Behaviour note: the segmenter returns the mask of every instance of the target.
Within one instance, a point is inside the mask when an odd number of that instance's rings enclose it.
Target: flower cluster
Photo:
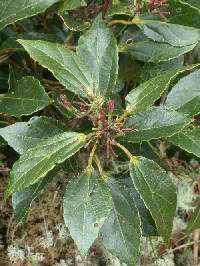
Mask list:
[[[148,2],[142,3],[141,5],[137,5],[133,4],[129,9],[127,12],[134,11],[140,16],[141,14],[141,8],[142,10],[145,6],[151,14],[152,13],[159,15],[161,18],[166,19],[165,15],[171,14],[169,13],[171,12],[164,11],[160,11],[159,8],[161,8],[169,6],[169,4],[167,4],[168,0],[151,0]]]
[[[113,111],[114,113],[114,100],[108,99],[105,106],[102,106],[102,101],[101,97],[96,97],[95,86],[93,86],[93,96],[89,95],[84,86],[82,86],[82,90],[87,94],[87,100],[86,100],[79,96],[78,97],[80,101],[73,101],[74,104],[79,106],[80,111],[76,111],[76,117],[80,119],[80,118],[87,117],[89,121],[91,121],[93,125],[93,129],[92,138],[90,138],[88,144],[94,141],[97,142],[106,142],[107,158],[109,158],[111,153],[117,157],[117,156],[113,150],[111,145],[115,142],[115,137],[117,134],[124,135],[128,133],[136,131],[136,128],[123,128],[126,121],[127,121],[127,117],[120,119],[114,116]],[[57,99],[58,103],[67,109],[72,110],[74,108],[65,95],[60,95],[60,98]]]

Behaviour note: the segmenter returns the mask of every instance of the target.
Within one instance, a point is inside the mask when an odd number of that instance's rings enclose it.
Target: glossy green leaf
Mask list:
[[[149,79],[154,77],[158,75],[160,75],[164,72],[183,65],[184,61],[184,56],[182,55],[178,57],[165,62],[161,62],[156,64],[152,63],[144,63],[143,69],[142,70],[141,79],[141,83],[143,83]]]
[[[198,66],[200,64],[196,64],[196,65],[183,66],[175,68],[171,70],[167,71],[160,75],[154,77],[142,84],[141,84],[136,88],[130,91],[130,92],[126,97],[127,109],[132,110],[132,108],[135,113],[139,113],[145,111],[149,106],[153,105],[156,100],[160,98],[160,97],[167,87],[173,78],[177,76],[180,73],[184,72],[184,71],[192,69]]]
[[[0,30],[2,29],[7,25],[24,18],[28,17],[33,16],[44,11],[53,4],[59,1],[57,0],[19,0],[15,2],[11,0],[1,0],[0,5]]]
[[[165,22],[169,22],[174,24],[178,24],[195,28],[199,29],[200,27],[200,10],[199,10],[193,6],[188,3],[182,1],[176,0],[177,1],[171,0],[168,1],[169,5],[166,9],[166,11],[170,12],[170,14],[167,18],[167,21]],[[197,2],[199,5],[200,8],[200,3],[199,0],[193,0]]]
[[[26,151],[14,165],[11,172],[9,184],[5,194],[5,198],[7,198],[13,193],[24,189],[35,183],[40,179],[46,176],[46,174],[52,170],[56,165],[61,163],[72,156],[84,146],[86,142],[86,135],[80,134],[73,132],[66,132],[61,134],[56,135],[41,142],[35,147]]]
[[[140,224],[140,220],[137,208],[134,199],[130,194],[123,184],[113,178],[110,178],[109,183],[110,191],[112,195],[112,202],[113,208],[109,216],[106,220],[102,228],[101,233],[102,231],[103,242],[106,247],[113,255],[118,257],[122,261],[130,265],[134,263],[137,259],[139,255],[140,243],[141,231]]]
[[[133,58],[133,59],[138,60],[145,62],[152,62],[157,63],[175,58],[190,51],[194,48],[197,43],[194,43],[194,44],[181,47],[176,47],[166,43],[163,43],[155,42],[151,40],[144,35],[141,30],[136,30],[135,27],[131,27],[126,30],[122,39],[118,47],[119,51],[128,55]]]
[[[136,132],[133,132],[122,137],[121,141],[136,142],[145,141],[162,137],[170,136],[174,134],[182,129],[192,121],[190,118],[187,118],[183,115],[173,110],[168,109],[161,107],[154,107],[147,109],[147,111],[140,115],[135,115],[129,118],[128,119],[124,127],[134,127],[136,130]]]
[[[171,233],[173,224],[173,219],[175,214],[177,198],[176,193],[176,189],[171,180],[168,174],[159,166],[154,162],[146,158],[142,157],[136,157],[136,162],[130,162],[130,173],[135,187],[139,193],[144,202],[146,206],[150,211],[152,216],[155,220],[158,232],[163,238],[166,243],[169,243]]]
[[[64,14],[66,13],[60,15],[63,20],[65,25],[71,30],[76,31],[83,31],[83,30],[88,28],[90,27],[90,23],[85,21],[80,18],[77,18],[72,16],[68,14]]]
[[[64,132],[65,130],[66,132],[66,127],[63,123],[52,118],[42,117],[34,117],[27,122],[19,122],[9,126],[0,129],[0,136],[2,136],[14,150],[20,154],[22,154],[28,150],[29,149],[34,147],[41,141],[48,138]]]
[[[14,213],[16,226],[17,225],[20,225],[19,224],[24,222],[25,218],[29,208],[30,208],[32,202],[37,196],[40,191],[44,189],[47,184],[51,182],[56,172],[55,169],[49,173],[37,183],[28,187],[23,190],[22,191],[13,193],[12,198],[12,205]]]
[[[40,110],[49,105],[53,102],[49,96],[45,93],[43,86],[41,86],[39,81],[33,77],[29,76],[28,76],[21,79],[17,82],[17,88],[12,92],[0,95],[0,113],[5,114],[3,115],[14,116],[19,117],[23,115],[28,115]]]
[[[196,44],[199,39],[200,41],[200,30],[189,27],[188,27],[181,25],[172,24],[160,21],[147,20],[143,20],[138,18],[137,21],[137,25],[148,38],[154,41],[164,43],[170,44],[170,45],[178,47],[182,47],[194,44]]]
[[[117,44],[113,34],[103,21],[100,14],[94,21],[92,26],[85,34],[81,36],[79,40],[79,44],[77,49],[77,53],[91,70],[96,78],[96,82],[95,84],[97,95],[103,96],[107,96],[113,92],[115,87],[117,77],[118,67],[118,57]]]
[[[37,61],[44,67],[48,68],[61,83],[69,90],[79,95],[86,96],[81,87],[84,86],[88,93],[92,94],[92,89],[94,81],[95,83],[95,78],[91,71],[77,54],[70,50],[64,45],[56,43],[56,44],[48,42],[43,41],[39,41],[19,40],[19,41],[27,51],[33,59]]]
[[[190,233],[196,229],[199,229],[200,227],[200,204],[199,204],[192,215],[192,216],[188,224],[187,231],[189,233]]]
[[[200,157],[200,129],[196,128],[198,129],[191,130],[187,129],[183,130],[172,136],[167,138],[167,139],[175,145],[179,146],[181,149],[185,150],[190,153],[192,153],[197,156]]]
[[[183,78],[177,83],[169,93],[166,100],[165,105],[168,108],[173,109],[181,113],[191,116],[193,116],[199,113],[200,113],[200,85],[199,87],[200,81],[200,70],[198,70]]]
[[[88,250],[98,236],[100,230],[110,212],[111,208],[110,192],[107,183],[101,178],[97,172],[92,169],[86,168],[86,170],[82,173],[75,179],[70,182],[66,190],[64,198],[64,203],[63,207],[64,211],[64,217],[65,223],[69,230],[71,235],[75,242],[79,250],[82,257],[84,257],[88,251]]]

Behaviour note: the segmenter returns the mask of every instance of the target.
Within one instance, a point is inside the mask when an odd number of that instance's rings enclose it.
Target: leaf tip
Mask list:
[[[15,40],[20,43],[21,44],[22,44],[24,40],[20,39]]]

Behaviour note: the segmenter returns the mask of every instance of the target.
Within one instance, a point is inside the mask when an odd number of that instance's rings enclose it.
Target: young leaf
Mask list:
[[[50,183],[56,173],[57,169],[55,168],[54,170],[50,172],[43,178],[38,182],[19,192],[17,192],[13,193],[12,198],[12,205],[14,212],[15,217],[15,221],[16,225],[20,225],[19,224],[24,222],[28,209],[29,209],[32,202],[37,196],[40,191],[44,189],[47,184]]]
[[[94,81],[95,83],[95,78],[91,71],[87,66],[77,54],[70,50],[64,45],[56,43],[52,43],[43,41],[19,40],[19,41],[34,60],[38,61],[41,65],[49,69],[60,82],[69,90],[79,95],[86,96],[85,92],[82,91],[81,85],[85,87],[89,94],[92,94],[92,89]]]
[[[197,43],[194,43],[194,44],[181,47],[176,47],[166,43],[163,43],[155,42],[151,40],[144,35],[141,30],[137,31],[136,31],[134,27],[131,27],[126,30],[122,39],[119,46],[118,45],[119,52],[121,52],[131,56],[133,59],[138,60],[145,62],[149,62],[158,63],[163,61],[167,61],[171,59],[175,58],[190,51],[195,47]]]
[[[140,243],[141,231],[140,224],[140,220],[137,208],[135,204],[134,198],[130,195],[129,191],[124,186],[124,185],[117,181],[113,178],[110,178],[109,183],[110,191],[112,195],[112,203],[113,207],[111,212],[109,216],[106,220],[102,228],[101,233],[102,231],[103,242],[108,250],[115,256],[116,256],[121,260],[128,264],[134,263],[137,259],[139,255]]]
[[[13,4],[13,0],[1,0],[0,7],[0,30],[4,28],[7,25],[27,17],[33,16],[44,11],[53,4],[59,1],[57,0],[19,0]]]
[[[130,162],[130,173],[135,187],[139,193],[145,204],[150,211],[152,216],[155,220],[158,232],[163,238],[166,243],[169,243],[169,241],[173,223],[173,219],[175,214],[177,197],[176,196],[176,189],[171,180],[168,174],[159,166],[154,162],[146,158],[142,157],[137,157],[137,161],[133,164],[133,162]]]
[[[29,149],[34,147],[41,141],[48,138],[52,137],[65,131],[66,131],[66,126],[61,122],[57,120],[51,118],[43,117],[33,117],[27,122],[20,122],[0,129],[0,136],[2,136],[14,150],[20,154],[22,154],[28,150]]]
[[[148,38],[154,41],[164,43],[170,44],[170,45],[178,47],[182,47],[190,45],[197,43],[198,40],[200,40],[200,30],[189,27],[188,27],[181,25],[172,24],[164,22],[159,21],[147,20],[139,19],[138,17],[138,21],[137,25]]]
[[[49,105],[53,102],[45,92],[43,87],[40,84],[38,80],[33,77],[29,76],[23,78],[18,81],[16,90],[14,92],[10,92],[5,94],[1,94],[0,97],[1,101],[0,102],[0,113],[5,114],[3,115],[14,116],[19,117],[23,115],[28,115],[40,110]]]
[[[185,150],[190,153],[192,153],[197,156],[200,157],[200,129],[196,128],[198,129],[191,130],[187,129],[183,130],[172,136],[167,138],[167,139],[175,145],[179,146],[181,149]]]
[[[183,78],[177,83],[169,93],[166,100],[165,105],[168,108],[173,109],[181,113],[191,116],[193,116],[199,113],[200,113],[200,85],[199,87],[200,81],[200,70],[198,70]]]
[[[66,226],[68,227],[71,235],[79,249],[81,256],[84,257],[90,247],[93,243],[97,237],[101,228],[111,209],[110,192],[107,183],[101,178],[97,172],[92,169],[86,168],[86,170],[82,173],[75,179],[70,182],[67,188],[64,198],[64,218]]]
[[[136,142],[145,141],[162,137],[170,136],[175,133],[179,131],[189,124],[192,120],[177,112],[173,110],[168,109],[161,107],[152,107],[140,115],[136,115],[129,117],[124,127],[135,127],[136,131],[126,135],[122,137],[121,141],[131,142],[136,143]]]
[[[92,26],[85,34],[81,36],[79,40],[79,44],[77,50],[77,54],[82,58],[85,63],[91,70],[96,78],[96,89],[97,95],[103,96],[107,96],[113,92],[115,87],[118,69],[118,58],[117,43],[112,32],[110,30],[102,20],[100,14],[94,21]]]
[[[183,66],[175,68],[171,70],[167,71],[160,75],[153,78],[140,85],[136,88],[130,91],[130,92],[126,97],[127,109],[131,109],[133,108],[134,113],[140,113],[144,111],[149,107],[154,104],[155,101],[160,98],[161,95],[165,90],[173,78],[177,76],[180,73],[184,72],[184,71],[192,69],[198,66],[200,64],[196,64],[196,65]]]
[[[200,227],[200,204],[199,204],[192,215],[192,216],[188,224],[187,231],[187,233],[190,233],[196,229],[199,229]]]
[[[11,172],[9,184],[5,194],[5,198],[7,198],[13,193],[24,189],[35,183],[53,169],[57,164],[61,163],[72,156],[84,146],[86,142],[86,137],[84,134],[80,134],[73,132],[67,132],[60,134],[56,135],[41,142],[35,147],[26,151],[14,165]]]

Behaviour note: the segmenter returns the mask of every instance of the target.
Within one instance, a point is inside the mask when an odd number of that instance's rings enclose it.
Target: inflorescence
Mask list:
[[[116,135],[124,135],[128,133],[135,132],[136,130],[134,127],[130,128],[123,128],[127,120],[126,115],[123,119],[119,119],[113,114],[114,108],[114,100],[108,99],[105,106],[103,108],[100,98],[96,94],[95,90],[95,86],[93,86],[93,96],[89,95],[84,86],[81,86],[83,91],[87,94],[87,100],[83,99],[82,97],[78,95],[79,101],[73,101],[73,105],[74,104],[79,106],[80,111],[74,108],[65,95],[61,94],[59,99],[57,99],[58,103],[64,107],[69,110],[74,111],[74,113],[78,119],[85,117],[93,123],[92,133],[88,135],[89,142],[86,144],[88,145],[92,142],[101,143],[106,142],[106,148],[107,158],[109,158],[111,153],[117,157],[117,154],[113,151],[112,146],[115,142]]]
[[[164,11],[160,11],[159,8],[167,7],[170,5],[166,3],[169,1],[167,0],[151,0],[148,2],[143,2],[142,4],[138,5],[133,4],[127,11],[127,12],[131,12],[132,10],[136,12],[140,17],[141,15],[141,9],[145,8],[145,6],[148,10],[148,12],[156,14],[160,16],[161,18],[166,19],[168,19],[164,16],[170,14],[170,12]]]

